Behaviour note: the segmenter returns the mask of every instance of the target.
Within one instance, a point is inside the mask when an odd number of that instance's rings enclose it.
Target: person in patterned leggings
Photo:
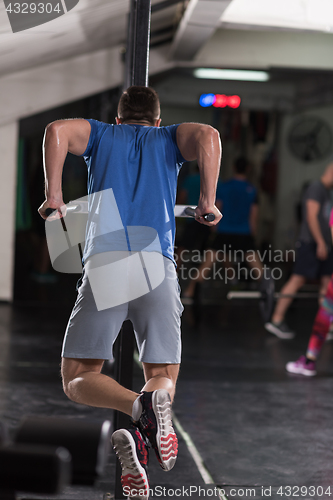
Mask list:
[[[312,328],[312,330],[307,349],[306,354],[301,356],[297,361],[287,363],[286,368],[288,372],[292,373],[301,374],[307,376],[312,376],[316,375],[316,361],[329,332],[331,323],[333,322],[333,273],[332,275],[325,296],[317,313]],[[332,238],[333,240],[333,208],[330,215],[330,220],[329,224],[331,228]]]

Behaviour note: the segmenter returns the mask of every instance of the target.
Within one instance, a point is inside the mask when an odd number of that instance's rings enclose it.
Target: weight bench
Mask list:
[[[0,500],[15,500],[18,490],[28,493],[49,494],[60,494],[66,486],[73,485],[93,486],[104,471],[111,445],[110,441],[112,430],[110,421],[92,422],[64,417],[44,417],[32,416],[24,419],[18,429],[12,443],[3,443],[0,447]]]

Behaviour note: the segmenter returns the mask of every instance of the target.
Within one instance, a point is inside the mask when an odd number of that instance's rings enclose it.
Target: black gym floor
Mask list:
[[[183,359],[174,407],[179,440],[179,458],[173,470],[167,473],[161,470],[152,454],[150,462],[150,487],[155,489],[153,498],[163,498],[160,494],[165,486],[166,498],[219,498],[214,487],[224,488],[229,499],[234,498],[330,498],[328,486],[333,496],[333,341],[325,344],[318,366],[318,375],[313,378],[288,375],[284,368],[287,361],[295,360],[305,349],[316,309],[316,301],[310,300],[295,304],[288,313],[289,324],[298,332],[293,341],[279,340],[265,331],[255,302],[228,302],[219,294],[211,290],[203,295],[210,298],[199,307],[186,306],[183,317]],[[0,420],[6,424],[12,435],[24,415],[62,415],[85,419],[112,419],[112,411],[84,407],[69,401],[62,392],[59,371],[59,354],[65,325],[72,305],[71,301],[55,295],[50,302],[21,302],[16,305],[0,304]],[[115,478],[115,457],[112,452],[104,476],[94,489],[83,488],[69,488],[57,499],[98,500],[112,498]],[[143,383],[141,369],[135,364],[134,388],[138,389]],[[51,497],[21,494],[22,499]]]

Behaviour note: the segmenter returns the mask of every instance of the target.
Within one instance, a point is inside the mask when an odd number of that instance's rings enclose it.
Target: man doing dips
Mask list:
[[[221,215],[215,205],[216,187],[220,169],[221,153],[219,133],[209,125],[190,123],[160,127],[160,104],[156,93],[152,88],[132,86],[121,95],[115,125],[84,119],[57,120],[47,126],[44,141],[45,200],[38,211],[45,220],[48,207],[60,211],[64,204],[61,184],[63,165],[68,152],[84,157],[88,170],[88,194],[93,197],[97,193],[112,189],[123,227],[150,227],[157,233],[160,242],[165,278],[160,285],[138,298],[113,307],[98,310],[89,280],[89,271],[92,261],[114,250],[122,250],[112,232],[105,238],[99,238],[93,213],[88,216],[87,238],[83,255],[84,271],[77,298],[66,329],[62,352],[62,378],[64,391],[71,400],[87,405],[119,410],[133,418],[133,428],[116,430],[111,439],[122,465],[122,485],[130,498],[148,498],[149,488],[147,473],[148,447],[152,447],[162,468],[167,471],[173,467],[177,456],[177,438],[172,425],[171,412],[181,355],[180,320],[182,309],[173,252],[175,232],[174,208],[178,173],[183,162],[197,160],[201,177],[200,199],[196,211],[196,218],[199,223],[213,226],[219,222]],[[101,373],[104,361],[112,357],[112,346],[125,319],[132,321],[140,358],[143,365],[145,384],[139,394],[120,386],[115,380]],[[216,219],[212,222],[205,222],[203,214],[213,212]]]

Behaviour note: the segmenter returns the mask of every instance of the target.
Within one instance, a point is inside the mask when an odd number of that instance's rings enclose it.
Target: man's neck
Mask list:
[[[146,121],[135,121],[129,120],[122,123],[124,124],[128,124],[139,125],[148,126],[152,126],[152,124]]]

